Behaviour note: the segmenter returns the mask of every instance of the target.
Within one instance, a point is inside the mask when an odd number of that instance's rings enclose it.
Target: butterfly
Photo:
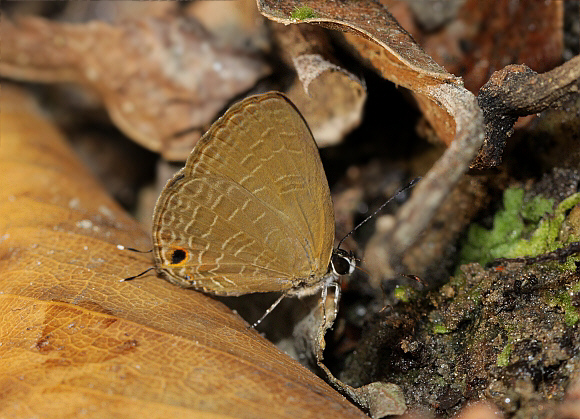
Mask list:
[[[324,302],[330,287],[334,288],[335,308],[340,297],[339,276],[353,272],[356,264],[353,254],[333,247],[335,232],[333,207],[329,188],[317,147],[307,123],[292,102],[282,93],[271,92],[249,97],[234,105],[216,121],[194,147],[184,167],[167,182],[156,204],[153,219],[153,252],[156,271],[171,283],[213,294],[232,296],[252,293],[278,291],[282,294],[253,326],[257,325],[286,296],[304,297],[320,292]]]

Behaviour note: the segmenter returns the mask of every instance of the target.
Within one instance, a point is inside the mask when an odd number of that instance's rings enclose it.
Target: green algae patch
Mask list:
[[[506,367],[509,365],[509,361],[511,354],[513,350],[513,344],[510,342],[508,342],[500,353],[498,354],[497,359],[497,365],[500,367]]]
[[[567,326],[573,326],[577,324],[580,319],[580,314],[579,310],[575,307],[572,301],[571,294],[573,295],[578,292],[578,282],[574,287],[569,290],[560,291],[547,297],[547,301],[548,305],[552,307],[557,306],[561,307],[564,311],[564,320]]]
[[[402,302],[407,303],[416,298],[416,292],[409,286],[401,285],[397,285],[395,288],[394,294],[395,298]]]
[[[524,190],[519,188],[510,188],[504,191],[503,202],[503,208],[494,215],[493,227],[490,231],[479,225],[474,225],[469,228],[466,242],[461,251],[460,263],[478,262],[483,266],[496,258],[511,258],[527,256],[536,256],[565,246],[569,243],[579,239],[580,235],[577,231],[569,234],[564,241],[559,237],[568,211],[580,203],[580,193],[573,194],[564,200],[553,211],[554,201],[538,195],[526,200]],[[571,258],[562,268],[571,270],[575,269],[574,260],[578,259]]]
[[[309,7],[303,6],[305,7],[299,7],[295,8],[291,15],[291,19],[298,21],[315,18],[318,17],[317,13],[312,9]]]
[[[447,334],[451,332],[451,330],[447,328],[444,324],[440,323],[435,323],[433,326],[433,333],[436,334]]]

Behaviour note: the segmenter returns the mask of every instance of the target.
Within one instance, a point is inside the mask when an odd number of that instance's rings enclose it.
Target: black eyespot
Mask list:
[[[174,264],[178,264],[184,260],[185,260],[186,256],[186,251],[183,249],[177,249],[173,251],[172,256],[171,263]]]

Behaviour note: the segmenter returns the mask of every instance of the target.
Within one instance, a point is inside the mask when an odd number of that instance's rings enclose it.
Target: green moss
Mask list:
[[[578,311],[575,307],[573,307],[571,303],[568,303],[569,307],[565,309],[565,323],[569,326],[573,326],[577,323],[580,318]]]
[[[405,303],[407,303],[411,300],[412,294],[412,289],[408,286],[401,285],[397,285],[395,288],[394,294],[395,298]]]
[[[460,271],[455,275],[451,277],[448,283],[450,286],[457,290],[461,289],[465,287],[467,283],[467,279],[464,273]]]
[[[523,189],[511,188],[504,191],[503,204],[504,208],[496,213],[494,217],[493,228],[488,230],[478,225],[472,225],[468,231],[467,240],[461,251],[460,263],[477,262],[484,265],[496,258],[504,257],[509,258],[527,256],[535,256],[564,246],[568,243],[580,239],[575,235],[570,235],[564,243],[558,239],[561,228],[566,216],[567,211],[580,202],[580,193],[571,195],[563,201],[553,210],[553,200],[537,195],[526,201]],[[571,259],[565,269],[576,269]]]
[[[569,289],[570,289],[571,292],[575,293],[580,292],[580,281],[575,281],[577,282],[573,282]]]
[[[450,331],[444,324],[440,323],[435,323],[433,326],[433,333],[438,334],[445,334],[450,333]]]
[[[299,21],[302,20],[314,18],[318,17],[317,13],[312,9],[310,7],[304,6],[303,7],[299,7],[295,8],[291,15],[291,19]]]
[[[498,318],[499,325],[505,334],[507,338],[507,342],[503,349],[497,356],[497,365],[501,367],[505,367],[509,365],[510,357],[514,349],[514,342],[520,338],[521,334],[521,325],[504,320]]]
[[[561,307],[564,311],[564,315],[565,323],[569,326],[574,326],[580,319],[580,314],[577,308],[573,304],[570,296],[570,292],[574,293],[574,290],[566,290],[557,293],[548,298],[548,304],[551,306],[557,306]],[[576,286],[572,288],[578,288],[577,284]]]
[[[497,359],[497,365],[501,367],[508,367],[511,354],[511,353],[513,349],[513,345],[512,343],[508,341],[508,342],[500,353],[498,354]]]
[[[541,196],[536,196],[528,201],[523,203],[521,207],[521,215],[523,219],[532,221],[533,222],[539,222],[544,215],[553,212],[553,204],[554,204],[552,199],[547,199]]]
[[[481,296],[482,292],[486,289],[485,286],[489,286],[489,284],[480,282],[472,290],[468,292],[467,296],[468,300],[472,300],[473,304],[478,305],[481,300]]]

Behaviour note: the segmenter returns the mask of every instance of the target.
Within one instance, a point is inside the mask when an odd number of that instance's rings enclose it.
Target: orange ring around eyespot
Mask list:
[[[176,246],[171,246],[170,249],[170,261],[167,265],[172,267],[176,267],[184,265],[187,261],[189,257],[189,253],[188,250],[182,247]],[[176,262],[173,262],[177,259],[180,259]],[[180,253],[178,254],[176,258],[176,253]],[[180,254],[183,253],[182,255]]]

